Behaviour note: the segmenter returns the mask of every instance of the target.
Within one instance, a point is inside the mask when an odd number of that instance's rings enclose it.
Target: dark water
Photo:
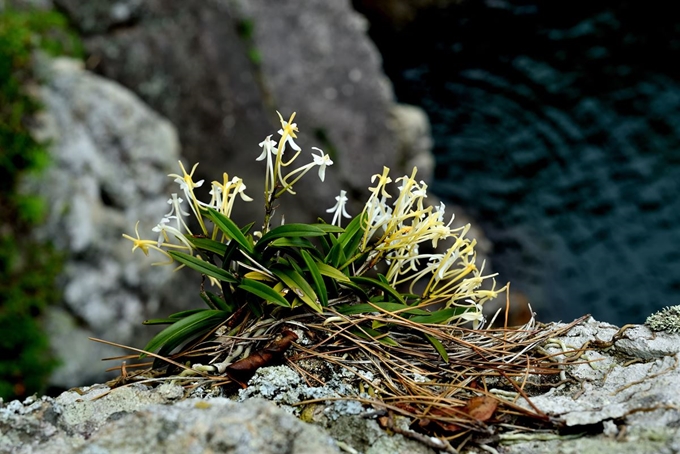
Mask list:
[[[643,2],[515,1],[477,1],[421,14],[413,24],[397,33],[373,19],[372,35],[383,55],[386,68],[400,101],[419,105],[427,111],[433,126],[437,167],[434,191],[450,201],[466,207],[482,225],[495,246],[493,266],[514,288],[526,294],[542,320],[571,319],[584,313],[618,324],[643,321],[649,313],[667,305],[680,304],[680,16]]]

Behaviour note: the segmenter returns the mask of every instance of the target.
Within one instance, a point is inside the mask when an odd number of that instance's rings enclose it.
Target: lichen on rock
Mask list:
[[[654,313],[646,319],[645,324],[654,331],[665,331],[669,333],[680,333],[680,305],[668,306],[662,310]]]

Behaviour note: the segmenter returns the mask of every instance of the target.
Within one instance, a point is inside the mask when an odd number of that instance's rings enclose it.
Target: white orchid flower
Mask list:
[[[345,190],[341,190],[340,195],[335,197],[336,203],[333,207],[326,210],[327,213],[334,213],[333,219],[331,224],[336,225],[339,227],[341,226],[341,221],[342,217],[351,218],[351,215],[348,214],[346,210],[346,204],[348,200]]]
[[[320,152],[319,156],[312,154],[313,158],[313,164],[319,166],[318,174],[321,181],[323,182],[325,178],[325,171],[327,166],[333,165],[333,162],[328,154],[324,154],[323,151],[315,147],[311,148]]]

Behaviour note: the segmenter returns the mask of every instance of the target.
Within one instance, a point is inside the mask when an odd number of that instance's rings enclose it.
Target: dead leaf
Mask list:
[[[273,342],[264,348],[253,353],[247,357],[235,362],[225,369],[229,377],[243,383],[253,376],[258,368],[270,365],[276,360],[280,358],[283,354],[290,346],[293,341],[298,339],[297,335],[293,332],[289,330],[283,330],[281,339]]]
[[[478,421],[486,421],[492,417],[498,406],[498,401],[492,397],[484,396],[477,396],[470,399],[463,410],[473,418]]]

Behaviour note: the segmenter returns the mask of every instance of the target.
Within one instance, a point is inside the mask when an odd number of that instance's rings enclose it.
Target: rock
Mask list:
[[[580,434],[579,439],[570,439],[574,435],[561,437],[556,434],[539,434],[536,441],[521,441],[532,434],[501,435],[499,452],[516,453],[580,452],[586,448],[593,452],[676,452],[680,444],[680,436],[674,428],[680,423],[680,396],[677,391],[680,387],[680,334],[651,332],[646,326],[632,325],[626,330],[590,318],[545,347],[549,354],[558,355],[564,350],[571,351],[588,348],[577,363],[566,367],[565,375],[570,381],[541,395],[531,397],[532,404],[568,429],[568,433]],[[429,452],[429,448],[397,434],[388,438],[373,419],[359,417],[363,413],[352,407],[337,407],[337,401],[303,409],[289,406],[297,401],[333,396],[341,386],[331,380],[321,387],[309,388],[295,371],[285,366],[260,369],[246,388],[239,393],[241,397],[256,396],[272,400],[291,412],[325,427],[334,438],[361,452]],[[527,409],[533,408],[521,398],[518,402]],[[339,393],[352,396],[351,389]]]
[[[355,402],[332,400],[338,396],[357,392],[343,387],[342,374],[329,378],[324,386],[311,387],[292,369],[286,366],[261,368],[236,398],[238,402],[221,397],[197,398],[203,392],[197,388],[186,398],[185,388],[168,383],[149,389],[139,384],[112,389],[101,385],[66,392],[56,398],[31,398],[0,405],[0,452],[26,453],[39,452],[84,452],[88,453],[149,452],[337,452],[340,445],[345,452],[400,452],[433,453],[433,448],[398,434],[391,434],[380,428],[374,417]],[[671,453],[680,450],[680,436],[676,429],[680,422],[680,372],[677,367],[680,356],[680,334],[654,333],[642,325],[623,329],[590,318],[543,347],[559,361],[563,354],[589,346],[579,359],[565,368],[565,375],[572,379],[540,395],[531,397],[533,405],[567,428],[564,435],[551,431],[501,432],[486,442],[500,453],[577,453],[582,452]],[[292,404],[316,398],[329,400],[300,407]],[[318,427],[298,421],[291,413],[306,421],[314,421]],[[518,404],[530,408],[526,401],[519,399]]]
[[[280,128],[274,109],[286,116],[296,110],[301,131],[299,143],[304,147],[299,163],[309,163],[311,147],[316,146],[330,153],[335,162],[322,186],[312,173],[300,182],[298,189],[309,197],[284,198],[278,214],[285,213],[287,221],[311,221],[325,213],[342,187],[355,199],[364,200],[371,176],[389,165],[396,174],[411,173],[397,153],[413,156],[413,152],[399,151],[397,134],[409,128],[422,129],[424,116],[417,117],[414,124],[401,122],[398,131],[392,127],[392,112],[396,107],[390,83],[382,72],[380,56],[366,34],[367,22],[353,10],[349,1],[287,0],[272,4],[262,1],[224,1],[188,3],[180,0],[142,0],[115,2],[96,0],[85,3],[75,0],[55,0],[55,4],[67,14],[84,35],[89,65],[101,74],[131,88],[152,107],[170,119],[179,131],[184,156],[189,163],[200,162],[196,179],[216,180],[225,172],[243,178],[256,202],[241,206],[234,213],[235,220],[241,224],[262,218],[261,190],[263,179],[263,166],[253,160],[259,155],[258,143]],[[362,206],[356,202],[349,210],[355,215]]]
[[[223,172],[243,178],[256,202],[242,205],[235,212],[241,215],[237,222],[243,223],[262,218],[261,192],[264,169],[254,159],[260,154],[258,143],[277,130],[274,110],[264,103],[265,96],[258,83],[253,63],[249,60],[246,49],[237,32],[237,24],[226,2],[187,2],[180,0],[158,0],[115,2],[129,10],[129,19],[120,27],[113,16],[111,2],[99,0],[91,1],[86,5],[79,1],[57,0],[57,4],[83,32],[90,67],[109,79],[115,80],[135,92],[149,105],[170,120],[178,130],[185,165],[200,162],[195,179],[220,180]]]
[[[152,453],[156,452],[179,453],[196,452],[247,453],[272,453],[289,452],[314,454],[339,452],[334,440],[317,427],[300,421],[269,402],[256,398],[240,404],[224,398],[213,398],[208,401],[195,398],[177,401],[185,392],[179,385],[164,384],[152,390],[140,384],[111,390],[104,386],[95,386],[75,392],[69,391],[56,398],[30,398],[22,402],[14,401],[0,407],[0,452],[23,454],[43,452],[60,453]]]
[[[315,426],[304,423],[287,414],[272,404],[263,400],[255,399],[239,404],[224,398],[215,398],[208,402],[198,399],[189,399],[172,406],[153,405],[109,424],[89,440],[82,453],[123,452],[156,453],[216,452],[237,454],[294,452],[303,454],[336,453],[340,451],[331,437]]]
[[[242,17],[254,24],[253,44],[262,56],[261,67],[264,85],[272,95],[279,110],[286,112],[298,111],[297,120],[301,127],[300,142],[312,144],[333,153],[335,185],[323,185],[313,206],[323,206],[339,192],[338,187],[365,194],[371,176],[382,171],[383,165],[397,170],[396,141],[388,127],[390,108],[394,102],[391,84],[382,71],[380,54],[366,35],[368,25],[365,19],[353,11],[348,0],[328,2],[323,0],[287,0],[278,2],[273,9],[270,2],[259,0],[239,2]],[[308,178],[304,183],[308,188],[319,187],[318,182]]]
[[[395,134],[397,154],[399,165],[407,171],[415,166],[418,170],[418,178],[426,182],[431,182],[434,176],[435,160],[432,153],[433,141],[431,134],[429,119],[421,108],[404,104],[397,104],[392,107],[389,127]]]
[[[360,402],[342,397],[356,396],[356,390],[348,384],[356,375],[345,369],[337,370],[330,374],[330,378],[321,386],[309,386],[297,372],[285,365],[260,368],[248,383],[248,387],[239,391],[238,401],[247,401],[253,398],[262,398],[275,403],[287,412],[326,429],[331,436],[346,447],[368,454],[377,454],[387,452],[406,452],[416,454],[429,454],[434,452],[429,448],[400,434],[390,434],[380,427],[375,419],[360,416],[366,411]],[[303,407],[294,405],[302,401],[325,398],[331,399],[319,404],[311,404]]]
[[[559,445],[559,452],[617,452],[644,453],[677,452],[680,448],[680,435],[676,428],[680,423],[680,396],[677,391],[680,387],[680,334],[654,333],[645,326],[631,325],[629,329],[620,331],[616,326],[590,319],[570,331],[556,343],[547,349],[549,353],[558,354],[565,348],[570,351],[577,350],[588,344],[593,350],[584,352],[581,359],[584,363],[567,366],[566,373],[575,380],[530,399],[534,406],[564,424],[571,433],[589,433],[594,435],[572,440],[567,438],[545,442],[522,442],[508,446],[504,452],[513,453],[533,452],[538,453],[555,452]],[[520,401],[528,409],[528,403]]]
[[[152,333],[140,325],[144,319],[179,308],[186,309],[181,275],[173,275],[171,267],[150,267],[151,262],[162,260],[160,255],[146,259],[140,251],[130,254],[132,244],[121,237],[123,232],[133,235],[135,222],[140,219],[140,232],[148,232],[167,211],[170,180],[164,175],[177,170],[179,147],[176,131],[170,123],[141,103],[137,97],[117,84],[85,71],[77,61],[63,58],[54,60],[39,58],[37,71],[45,83],[35,90],[44,108],[33,131],[36,138],[49,142],[51,165],[36,179],[26,182],[23,190],[42,195],[49,207],[46,223],[35,232],[40,239],[51,241],[67,257],[62,277],[63,305],[48,310],[47,325],[53,347],[63,363],[50,380],[52,385],[66,388],[105,379],[102,357],[122,355],[124,351],[84,340],[90,336],[141,347]],[[160,307],[167,295],[177,298]]]

